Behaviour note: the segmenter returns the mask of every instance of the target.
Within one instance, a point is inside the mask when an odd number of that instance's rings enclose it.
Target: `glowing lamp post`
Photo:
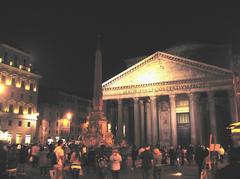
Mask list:
[[[69,112],[66,114],[66,118],[69,120],[73,119],[72,118],[72,114],[73,113]]]

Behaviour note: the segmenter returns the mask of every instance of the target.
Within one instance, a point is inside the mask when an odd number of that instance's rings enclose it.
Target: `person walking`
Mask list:
[[[55,148],[54,152],[56,156],[57,162],[58,163],[54,165],[54,167],[56,175],[56,179],[61,179],[63,178],[63,174],[64,158],[64,152],[63,148],[64,144],[62,139],[61,138],[58,142],[58,146]]]
[[[112,155],[110,157],[111,165],[112,175],[113,179],[119,179],[119,173],[121,166],[122,158],[117,149],[115,149],[112,151]]]
[[[150,177],[150,172],[153,166],[153,156],[150,150],[150,146],[148,144],[147,146],[146,144],[145,149],[140,155],[141,160],[142,158],[142,165],[143,179],[149,179]]]
[[[78,149],[77,148],[76,146],[73,150],[72,155],[71,153],[70,160],[71,168],[73,179],[78,179],[79,173],[80,175],[80,170],[82,170],[81,165],[80,158],[80,154]]]
[[[38,156],[40,149],[40,148],[36,142],[32,147],[31,154],[33,158],[32,163],[32,167],[34,167],[32,168],[37,167],[38,163],[39,156]]]
[[[40,175],[43,176],[47,176],[48,172],[47,172],[49,164],[49,160],[47,156],[48,155],[48,151],[42,146],[40,147],[39,156],[39,163]]]
[[[162,170],[161,166],[163,165],[161,164],[162,158],[162,154],[158,148],[155,148],[153,151],[153,175],[154,179],[161,179],[161,174]]]

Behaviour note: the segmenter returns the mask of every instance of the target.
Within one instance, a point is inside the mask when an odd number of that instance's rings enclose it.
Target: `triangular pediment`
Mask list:
[[[182,81],[198,79],[221,79],[227,77],[231,77],[232,73],[231,71],[226,69],[202,63],[184,58],[179,57],[160,52],[157,52],[152,55],[146,58],[112,78],[107,81],[103,83],[103,88],[109,88],[129,86],[139,85],[160,83],[165,82],[178,81]]]

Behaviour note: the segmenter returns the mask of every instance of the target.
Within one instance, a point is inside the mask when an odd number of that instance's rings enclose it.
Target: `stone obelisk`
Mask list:
[[[102,88],[102,55],[100,45],[100,36],[98,36],[98,40],[96,53],[95,58],[94,84],[93,99],[93,108],[90,114],[87,122],[89,126],[86,126],[86,130],[83,130],[82,138],[83,142],[86,146],[90,146],[97,147],[101,145],[104,145],[109,146],[113,145],[113,136],[109,131],[108,133],[107,124],[107,120],[104,114],[103,109]]]

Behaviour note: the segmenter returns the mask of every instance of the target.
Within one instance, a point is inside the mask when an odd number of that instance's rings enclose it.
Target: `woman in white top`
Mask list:
[[[119,179],[119,170],[120,172],[122,158],[120,154],[119,154],[117,149],[115,149],[112,151],[112,155],[110,156],[111,166],[112,173],[113,179]]]

